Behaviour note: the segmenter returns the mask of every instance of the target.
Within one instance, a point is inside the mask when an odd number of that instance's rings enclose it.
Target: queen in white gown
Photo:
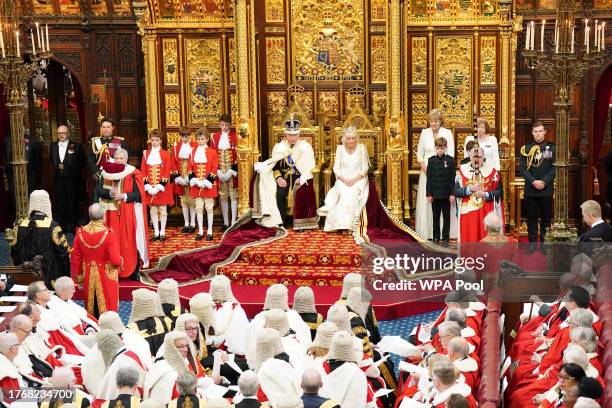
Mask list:
[[[359,143],[356,128],[350,127],[343,130],[342,144],[337,147],[333,170],[336,178],[335,184],[330,190],[325,198],[324,206],[317,211],[320,216],[326,216],[324,231],[345,230],[352,230],[357,214],[367,199],[367,191],[369,160],[366,146]]]
[[[444,137],[447,141],[447,147],[446,154],[454,157],[454,141],[452,133],[449,129],[442,127],[443,119],[442,113],[437,109],[433,109],[428,116],[430,127],[422,130],[419,140],[417,150],[417,161],[421,168],[419,180],[416,204],[415,229],[418,234],[425,239],[433,239],[433,214],[431,204],[427,201],[426,192],[426,187],[427,179],[426,175],[427,165],[429,158],[436,154],[434,141],[438,137]],[[450,215],[450,238],[457,238],[457,226],[456,203],[452,201]]]

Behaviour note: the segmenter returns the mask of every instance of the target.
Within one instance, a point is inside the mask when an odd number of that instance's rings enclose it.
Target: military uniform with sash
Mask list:
[[[111,138],[95,137],[91,138],[87,151],[87,163],[90,174],[94,179],[94,185],[99,183],[102,179],[101,174],[101,170],[104,164],[108,162],[114,163],[114,154],[119,149],[128,149],[124,145],[124,138],[116,136],[109,137]],[[94,202],[96,202],[98,198],[94,188]]]
[[[540,229],[539,231],[540,241],[544,241],[546,230],[551,224],[552,214],[552,201],[554,189],[555,169],[554,164],[556,156],[556,148],[554,143],[545,140],[538,144],[533,141],[523,146],[520,151],[520,166],[522,174],[525,180],[525,187],[524,191],[529,242],[533,243],[537,242],[538,234],[538,215],[540,219]],[[535,188],[532,184],[535,180],[540,180],[545,183],[545,187],[541,190]]]

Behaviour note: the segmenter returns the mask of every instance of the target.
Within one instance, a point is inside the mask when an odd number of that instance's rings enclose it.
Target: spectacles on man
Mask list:
[[[576,380],[572,377],[567,375],[559,374],[558,375],[558,379],[567,381],[570,380]]]

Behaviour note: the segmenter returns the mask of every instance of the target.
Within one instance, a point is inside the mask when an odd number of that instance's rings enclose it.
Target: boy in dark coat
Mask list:
[[[442,237],[442,241],[447,243],[449,241],[450,219],[450,202],[455,199],[453,194],[454,190],[455,176],[455,163],[453,157],[446,154],[447,143],[446,139],[442,137],[437,137],[435,143],[436,155],[429,158],[427,168],[427,175],[426,194],[428,201],[432,204],[433,216],[433,238],[434,242],[440,242],[440,213],[442,213],[443,220]]]

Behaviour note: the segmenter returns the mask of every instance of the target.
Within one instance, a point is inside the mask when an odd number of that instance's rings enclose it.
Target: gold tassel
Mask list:
[[[287,215],[293,215],[294,196],[294,192],[293,183],[291,183],[291,185],[289,188],[287,200]],[[291,176],[289,180],[291,182],[293,181]]]
[[[595,167],[593,166],[594,175],[593,194],[593,195],[597,196],[600,195],[600,190],[599,181],[597,175],[597,171]]]

